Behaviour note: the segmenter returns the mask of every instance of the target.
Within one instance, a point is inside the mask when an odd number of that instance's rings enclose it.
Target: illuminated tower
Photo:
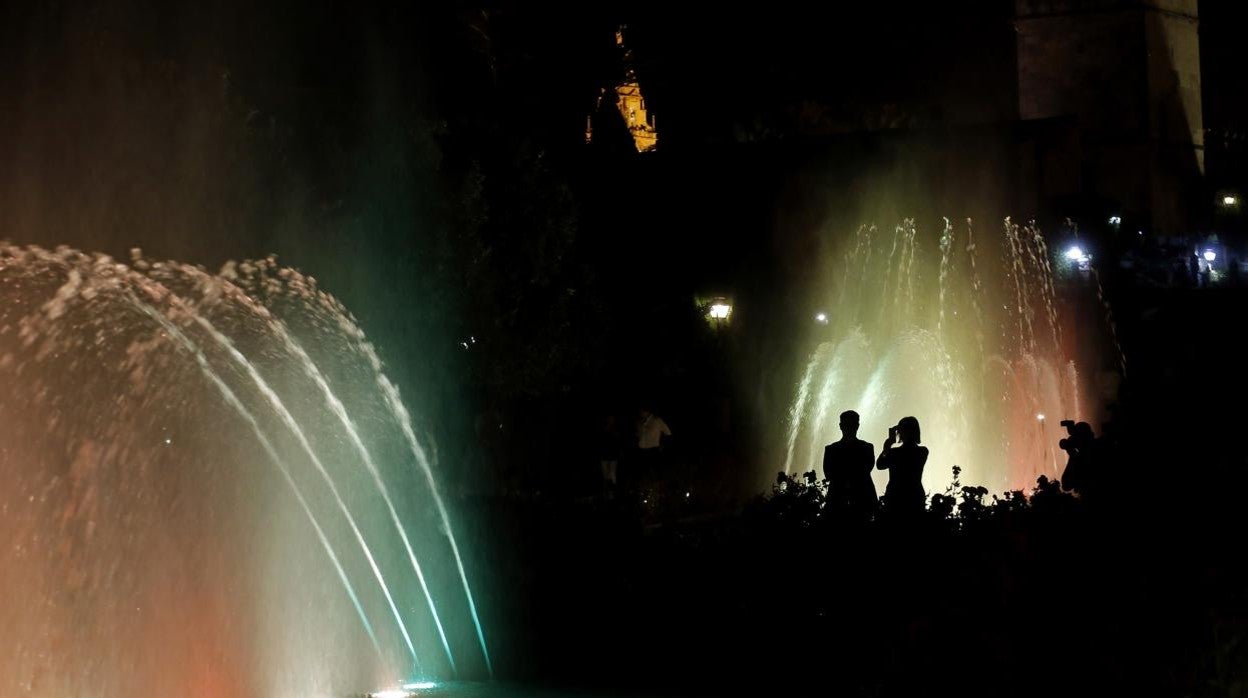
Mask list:
[[[619,51],[623,68],[623,77],[614,87],[616,107],[630,134],[638,152],[647,152],[655,150],[657,146],[658,135],[654,116],[648,114],[644,97],[633,66],[632,53],[624,44],[623,25],[616,32],[616,44]],[[593,124],[592,119],[587,119],[586,142],[591,143],[593,139]],[[599,108],[607,92],[604,88],[599,97]]]

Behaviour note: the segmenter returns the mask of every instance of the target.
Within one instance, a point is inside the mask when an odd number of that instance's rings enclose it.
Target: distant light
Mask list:
[[[426,681],[422,682],[417,682],[405,684],[401,687],[409,691],[434,689],[439,685],[435,682]]]
[[[815,319],[818,323],[827,325],[828,321],[828,318],[825,312],[820,312],[815,315]]]
[[[1071,246],[1065,253],[1066,258],[1073,261],[1079,261],[1085,257],[1084,253],[1080,247],[1076,246]]]
[[[1121,216],[1114,215],[1109,217],[1108,221],[1110,225],[1120,225],[1122,221]]]
[[[1222,203],[1227,206],[1232,206],[1236,205],[1237,201],[1236,197],[1232,195],[1227,195],[1222,198]]]
[[[1210,262],[1215,261],[1217,255],[1212,249],[1208,249],[1203,252],[1203,257],[1205,261]]]
[[[172,441],[171,438],[167,437],[163,440],[166,445],[170,445]]]
[[[1144,234],[1142,230],[1139,230],[1138,229],[1137,234],[1141,236]]]
[[[1036,416],[1037,420],[1043,422],[1045,419],[1045,415],[1042,413],[1038,413]]]
[[[709,317],[713,319],[727,319],[731,313],[732,309],[732,305],[725,303],[713,303],[710,307]]]
[[[690,496],[690,492],[686,492],[685,495],[686,498],[689,498]]]

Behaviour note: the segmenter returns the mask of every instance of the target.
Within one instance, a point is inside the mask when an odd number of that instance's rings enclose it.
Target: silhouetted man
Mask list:
[[[842,439],[825,447],[823,463],[824,476],[828,482],[827,505],[835,514],[866,518],[873,513],[878,502],[871,474],[875,461],[873,444],[856,438],[860,422],[859,415],[851,409],[840,414],[840,428],[842,432]]]
[[[603,419],[598,435],[598,453],[604,494],[607,499],[614,498],[616,488],[618,484],[618,468],[623,450],[623,440],[614,415],[606,415]]]

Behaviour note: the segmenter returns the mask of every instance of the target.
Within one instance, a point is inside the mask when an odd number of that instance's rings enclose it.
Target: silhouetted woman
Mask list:
[[[889,470],[890,474],[884,497],[886,510],[894,514],[916,514],[923,511],[925,503],[925,492],[921,480],[924,466],[929,454],[928,449],[920,444],[921,439],[919,422],[914,416],[904,417],[895,427],[890,428],[888,438],[884,443],[876,464],[880,470]]]

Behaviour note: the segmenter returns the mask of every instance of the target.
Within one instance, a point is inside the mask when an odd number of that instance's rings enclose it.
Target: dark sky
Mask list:
[[[611,80],[615,67],[611,30],[624,22],[648,102],[659,119],[666,148],[683,142],[726,139],[741,128],[782,127],[799,111],[823,110],[826,118],[852,124],[902,114],[911,125],[978,124],[1008,121],[1016,117],[1013,5],[1009,0],[939,3],[899,0],[857,6],[841,3],[802,3],[783,0],[743,12],[710,3],[639,5],[632,3],[586,3],[570,9],[562,3],[499,3],[486,10],[440,8],[432,17],[454,30],[436,33],[432,51],[447,58],[433,67],[444,88],[438,92],[457,104],[480,85],[471,78],[475,60],[491,64],[498,85],[511,94],[518,120],[532,119],[534,130],[549,130],[553,138],[579,139],[579,122],[598,86]],[[1244,4],[1230,0],[1203,0],[1201,28],[1206,126],[1243,129],[1248,121],[1248,55],[1238,34],[1248,18]]]
[[[498,82],[545,107],[529,116],[564,131],[563,123],[587,111],[598,86],[614,77],[613,27],[624,22],[643,86],[670,144],[689,138],[719,137],[735,123],[797,109],[804,101],[836,105],[891,102],[937,120],[981,122],[1003,119],[1013,102],[1008,85],[1013,68],[1007,57],[1014,43],[1007,2],[964,3],[957,12],[936,11],[931,3],[886,3],[855,9],[784,1],[742,13],[706,3],[686,5],[587,4],[576,10],[550,3],[504,3],[484,12],[464,11],[456,18],[447,13],[442,18],[469,23],[468,44],[476,59],[492,62]],[[471,69],[471,59],[437,66],[451,90],[472,84],[456,71]],[[442,36],[449,56],[456,50],[454,32]],[[572,127],[568,137],[579,137],[579,128]]]
[[[1248,4],[1231,0],[1201,0],[1201,32],[1203,111],[1206,133],[1207,161],[1213,175],[1230,180],[1248,181],[1248,169],[1245,165],[1248,160],[1248,53],[1243,34],[1248,22]]]
[[[816,131],[885,126],[965,125],[1008,121],[1015,116],[1012,3],[1006,0],[948,3],[897,1],[857,5],[781,0],[741,11],[720,3],[563,3],[508,0],[491,4],[367,2],[177,3],[101,0],[66,4],[6,2],[0,10],[0,153],[7,165],[0,177],[0,209],[7,225],[56,227],[45,241],[107,247],[129,244],[136,229],[155,227],[170,233],[198,229],[200,238],[169,246],[168,253],[195,258],[260,253],[286,239],[273,232],[293,211],[334,211],[359,192],[358,172],[397,130],[475,127],[508,129],[554,147],[576,148],[597,89],[617,76],[612,30],[626,22],[640,77],[666,149],[787,134],[795,128]],[[1239,33],[1248,17],[1244,2],[1205,0],[1202,27],[1206,127],[1248,132],[1248,62]]]

